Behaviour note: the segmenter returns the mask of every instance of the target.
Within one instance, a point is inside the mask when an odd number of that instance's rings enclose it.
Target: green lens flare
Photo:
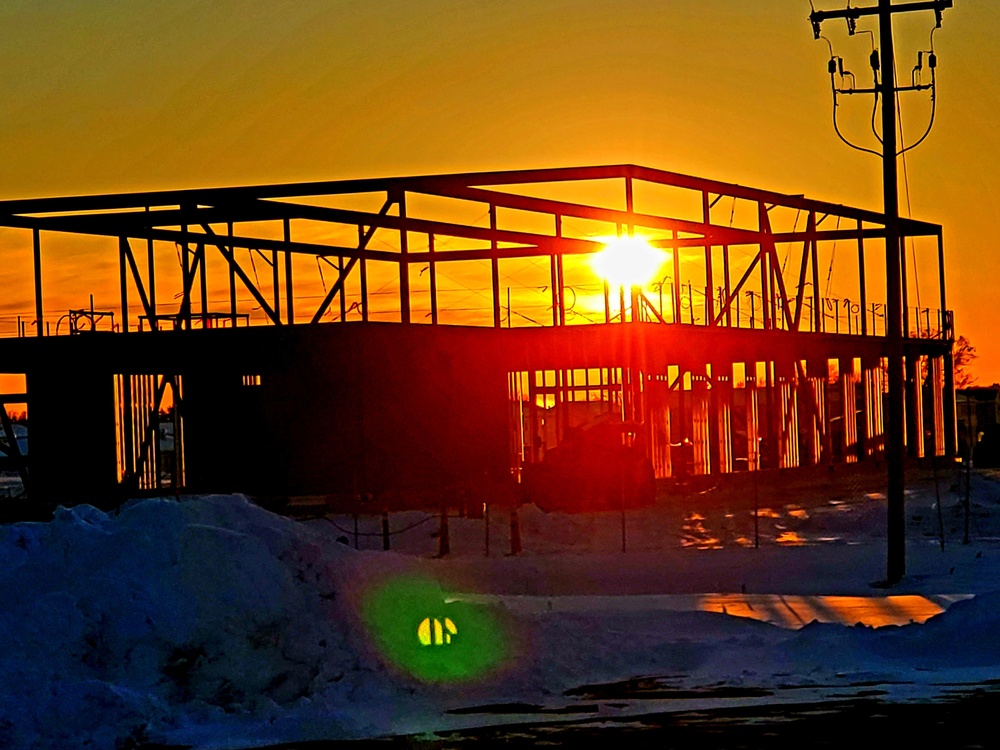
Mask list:
[[[403,576],[382,583],[366,595],[362,605],[362,616],[376,644],[386,659],[399,668],[423,680],[431,682],[447,682],[468,680],[480,677],[500,666],[508,653],[507,639],[500,624],[485,608],[461,602],[446,603],[446,597],[439,584],[431,579],[414,576]]]

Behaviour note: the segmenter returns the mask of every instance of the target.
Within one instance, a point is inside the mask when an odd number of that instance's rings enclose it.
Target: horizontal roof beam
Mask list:
[[[6,216],[22,214],[141,210],[159,207],[211,206],[221,211],[236,211],[235,206],[257,200],[377,192],[396,196],[406,191],[441,193],[467,188],[537,183],[629,178],[667,185],[841,216],[884,225],[882,213],[808,199],[800,195],[790,195],[635,165],[610,165],[603,166],[575,167],[365,179],[161,191],[0,201],[0,225],[14,226]],[[912,224],[912,232],[933,234],[941,228],[937,225],[909,220]],[[108,221],[114,221],[115,214],[108,214]]]

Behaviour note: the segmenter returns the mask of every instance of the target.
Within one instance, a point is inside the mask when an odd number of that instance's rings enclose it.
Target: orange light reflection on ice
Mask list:
[[[801,546],[805,544],[806,540],[794,531],[788,530],[782,530],[774,541],[778,544],[785,546]]]
[[[686,514],[683,522],[681,543],[682,547],[701,549],[721,549],[722,545],[719,539],[711,534],[709,530],[705,528],[704,523],[705,517],[695,511]]]
[[[751,618],[789,628],[797,629],[813,621],[851,625],[859,623],[875,627],[921,623],[942,612],[950,602],[969,597],[962,595],[930,598],[918,595],[904,595],[881,597],[843,596],[792,596],[765,594],[711,594],[698,597],[697,610]]]

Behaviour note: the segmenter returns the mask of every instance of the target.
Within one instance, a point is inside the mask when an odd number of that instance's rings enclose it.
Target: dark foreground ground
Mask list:
[[[867,747],[886,743],[911,750],[919,748],[994,748],[1000,746],[1000,727],[996,720],[1000,706],[1000,685],[991,683],[978,686],[957,686],[946,698],[930,703],[887,703],[874,696],[803,704],[760,706],[662,714],[616,719],[546,721],[467,730],[431,735],[348,742],[308,742],[271,746],[265,750],[345,750],[351,748],[432,750],[481,747],[530,748],[542,746],[567,747],[656,748],[660,750],[764,750]]]

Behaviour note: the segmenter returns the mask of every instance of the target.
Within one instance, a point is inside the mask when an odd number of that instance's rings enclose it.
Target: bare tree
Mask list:
[[[954,380],[956,389],[965,389],[975,384],[976,377],[970,370],[971,364],[977,357],[976,349],[965,336],[959,336],[955,342],[953,355],[954,361]]]

